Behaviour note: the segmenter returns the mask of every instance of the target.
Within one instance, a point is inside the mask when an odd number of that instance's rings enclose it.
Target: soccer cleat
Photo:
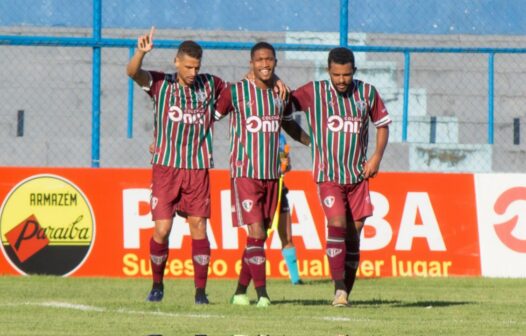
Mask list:
[[[195,304],[201,305],[204,304],[209,304],[209,300],[207,299],[207,295],[203,293],[196,293],[195,298]]]
[[[247,295],[245,294],[236,294],[238,295],[233,295],[231,299],[231,304],[236,305],[244,306],[248,306],[250,305],[250,301]]]
[[[265,308],[270,306],[271,304],[271,302],[269,298],[265,297],[260,297],[257,303],[257,307],[260,308]]]
[[[298,279],[298,281],[291,283],[294,285],[304,285],[305,283],[300,279]]]
[[[334,297],[332,304],[335,307],[346,307],[349,305],[348,302],[348,295],[346,291],[342,290],[337,290]]]
[[[153,288],[150,292],[147,298],[147,301],[152,302],[160,302],[163,298],[164,294],[163,290],[162,290],[158,288]]]

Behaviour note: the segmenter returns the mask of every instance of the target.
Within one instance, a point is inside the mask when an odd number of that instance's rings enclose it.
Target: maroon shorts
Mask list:
[[[231,190],[232,220],[235,227],[243,225],[249,225],[256,222],[261,222],[268,224],[273,216],[277,205],[278,191],[278,180],[263,180],[242,177],[231,179]]]
[[[340,184],[333,182],[322,182],[318,183],[318,193],[325,215],[328,219],[338,216],[344,216],[350,212],[353,220],[361,220],[372,215],[373,209],[370,197],[369,190],[368,181],[365,180],[355,184]]]
[[[153,220],[172,219],[176,213],[183,217],[194,216],[208,218],[210,217],[210,199],[209,176],[208,169],[182,169],[159,165],[153,165],[152,174],[152,183],[151,208]]]

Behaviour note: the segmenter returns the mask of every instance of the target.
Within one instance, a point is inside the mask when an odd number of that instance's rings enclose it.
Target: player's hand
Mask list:
[[[364,165],[364,169],[362,175],[364,179],[374,178],[378,174],[380,162],[379,158],[373,155]]]
[[[151,154],[153,155],[155,151],[155,147],[154,143],[151,143],[149,146],[149,150],[150,154]]]
[[[153,36],[155,31],[155,27],[152,26],[151,30],[150,30],[149,34],[147,34],[139,36],[137,45],[137,49],[142,52],[147,53],[153,49]]]
[[[278,93],[282,101],[285,101],[290,91],[290,90],[283,81],[276,76],[275,84],[274,89],[275,92]]]

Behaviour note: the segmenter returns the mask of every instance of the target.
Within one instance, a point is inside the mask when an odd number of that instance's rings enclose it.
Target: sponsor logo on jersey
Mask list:
[[[203,108],[191,109],[186,109],[183,111],[180,107],[176,106],[171,106],[169,110],[168,115],[169,119],[175,122],[189,124],[198,124],[203,125],[204,123],[205,110]]]
[[[255,256],[248,258],[248,263],[250,263],[256,265],[261,265],[265,263],[266,259],[265,257],[261,256]]]
[[[253,201],[251,200],[243,200],[241,204],[242,204],[243,209],[247,212],[250,212],[252,209],[253,205]]]
[[[361,129],[362,123],[361,118],[357,117],[347,116],[349,117],[344,117],[337,115],[333,115],[328,118],[327,125],[329,130],[333,132],[355,133],[359,133]]]
[[[89,201],[79,188],[71,182],[61,177],[53,175],[36,175],[23,180],[14,187],[5,199],[0,212],[0,232],[2,252],[11,265],[21,274],[36,274],[67,275],[71,274],[81,266],[89,255],[95,236],[95,221],[93,212]]]
[[[256,116],[251,116],[246,119],[246,127],[247,131],[252,133],[263,132],[280,132],[280,124],[281,116],[277,115],[270,115],[268,116],[262,116],[264,117]]]
[[[328,248],[326,252],[327,256],[331,258],[335,257],[342,253],[342,249],[336,248]]]
[[[335,201],[335,197],[333,196],[328,196],[324,198],[323,202],[326,207],[330,208],[334,205]]]
[[[195,255],[193,258],[194,261],[200,265],[205,266],[209,264],[210,256],[206,255]]]

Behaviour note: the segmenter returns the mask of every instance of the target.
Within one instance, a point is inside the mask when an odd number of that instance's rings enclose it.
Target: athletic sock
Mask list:
[[[236,290],[236,294],[245,294],[246,290],[252,279],[252,275],[251,274],[247,256],[247,250],[245,249],[242,256],[241,261],[241,268],[239,276],[238,287],[238,289],[242,289],[243,291],[239,293]],[[244,286],[244,291],[243,289]]]
[[[266,288],[266,286],[263,286],[259,287],[255,287],[258,299],[259,301],[259,298],[264,297],[269,298]]]
[[[194,272],[194,284],[196,288],[206,288],[208,269],[210,258],[210,245],[209,240],[206,238],[197,240],[192,238],[192,257]]]
[[[345,280],[346,290],[349,295],[353,288],[355,281],[360,259],[360,242],[359,238],[355,232],[352,236],[348,236],[346,242],[347,251],[346,255],[345,264]]]
[[[300,279],[298,269],[296,251],[295,247],[290,247],[292,248],[286,248],[282,249],[282,255],[287,265],[287,266],[289,273],[291,282],[294,284],[298,283]]]
[[[266,275],[265,271],[266,265],[266,257],[264,247],[264,239],[258,239],[247,237],[246,257],[252,278],[254,282],[254,287],[266,286]]]
[[[164,271],[166,264],[168,256],[169,251],[168,247],[168,243],[160,244],[155,241],[152,236],[150,243],[150,260],[152,271],[153,283],[163,284]]]
[[[345,243],[346,229],[344,228],[329,226],[328,229],[328,234],[326,248],[326,253],[328,257],[329,266],[331,270],[332,281],[333,279],[335,281],[344,279],[345,271],[345,265],[346,247]]]

